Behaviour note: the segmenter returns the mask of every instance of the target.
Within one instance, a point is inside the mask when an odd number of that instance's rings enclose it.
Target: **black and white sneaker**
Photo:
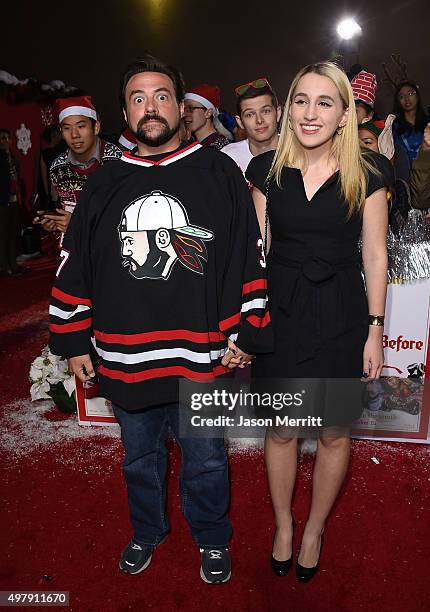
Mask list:
[[[231,562],[228,548],[200,548],[201,558],[201,563],[200,576],[206,583],[213,584],[227,582],[231,576]]]
[[[130,574],[137,574],[145,570],[149,565],[151,561],[154,548],[153,546],[144,545],[140,545],[131,540],[123,551],[119,563],[119,568],[124,572]]]

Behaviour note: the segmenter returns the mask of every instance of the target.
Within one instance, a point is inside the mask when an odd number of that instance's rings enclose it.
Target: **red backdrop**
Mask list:
[[[37,180],[40,151],[41,135],[45,127],[53,121],[52,108],[49,106],[42,106],[36,102],[12,104],[4,100],[0,100],[0,128],[7,128],[11,133],[11,149],[18,159],[20,167],[20,175],[24,188],[24,203],[28,209],[31,195],[37,188]],[[31,147],[27,150],[26,154],[17,147],[18,142],[16,132],[22,124],[31,131],[30,135]]]

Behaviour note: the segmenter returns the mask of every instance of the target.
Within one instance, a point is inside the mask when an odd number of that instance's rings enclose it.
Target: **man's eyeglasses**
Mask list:
[[[249,82],[245,84],[239,86],[235,88],[235,92],[237,96],[241,96],[245,94],[251,87],[256,89],[260,89],[266,87],[271,87],[267,78],[263,77]]]
[[[191,113],[196,110],[206,110],[206,108],[202,106],[185,106],[184,108],[184,112],[187,113]]]

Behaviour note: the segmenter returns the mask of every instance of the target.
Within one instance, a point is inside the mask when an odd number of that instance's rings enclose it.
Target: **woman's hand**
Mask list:
[[[380,377],[384,359],[382,341],[382,337],[383,327],[373,326],[374,328],[369,330],[369,335],[364,347],[363,356],[363,371],[364,379],[367,381],[376,379]]]
[[[231,369],[238,367],[243,369],[250,363],[254,356],[241,351],[229,338],[228,343],[228,349],[221,361],[222,365],[229,367]]]

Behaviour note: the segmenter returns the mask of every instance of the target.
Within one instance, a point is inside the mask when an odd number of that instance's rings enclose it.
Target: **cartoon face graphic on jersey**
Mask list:
[[[177,261],[186,268],[199,274],[204,273],[203,262],[207,262],[207,252],[205,241],[211,241],[214,236],[213,232],[189,223],[186,210],[178,199],[160,191],[152,191],[151,193],[140,197],[132,202],[124,209],[118,230],[122,246],[123,265],[134,278],[168,279],[174,265]]]

